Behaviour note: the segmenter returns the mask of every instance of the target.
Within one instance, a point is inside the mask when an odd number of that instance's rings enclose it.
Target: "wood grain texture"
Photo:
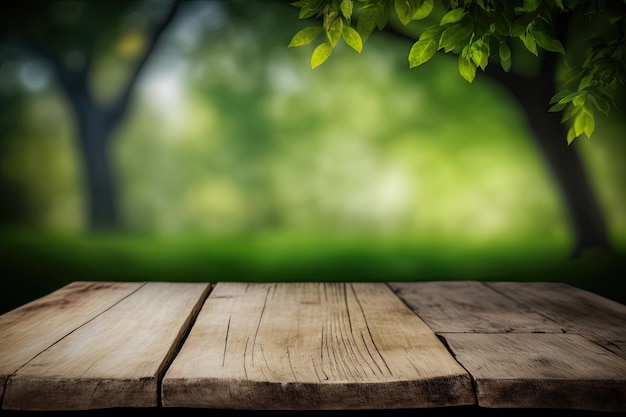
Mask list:
[[[566,334],[495,334],[447,333],[442,335],[460,363],[468,370],[475,380],[479,406],[494,408],[554,408],[617,412],[626,412],[626,361],[578,335]]]
[[[626,341],[597,341],[596,343],[605,348],[624,359],[626,359]]]
[[[562,328],[554,321],[538,313],[531,308],[499,293],[481,282],[475,281],[441,281],[437,282],[401,283],[390,283],[390,287],[402,299],[436,332],[465,332],[488,333],[522,332],[529,333],[538,332],[559,333],[563,332]]]
[[[165,375],[162,386],[162,399],[164,407],[198,407],[244,409],[351,409],[429,407],[474,404],[475,400],[469,376],[458,364],[430,329],[383,284],[307,283],[218,283],[203,307],[184,345]]]
[[[143,285],[142,283],[86,282],[74,282],[47,295],[6,313],[0,316],[0,399],[3,398],[7,378],[31,360],[67,335],[131,294]]]
[[[156,407],[158,403],[158,389],[157,384],[172,356],[209,291],[210,284],[150,282],[142,284],[133,292],[72,330],[18,369],[8,380],[4,396],[3,408],[11,410],[80,410],[115,407]],[[56,332],[57,320],[73,316],[64,303],[64,307],[50,308],[46,317],[41,318],[49,332]],[[95,296],[85,295],[83,301],[99,302]]]
[[[508,282],[486,283],[490,287],[504,295],[528,306],[533,310],[560,324],[565,332],[580,334],[592,341],[621,341],[626,340],[626,306],[593,293],[561,283],[539,282],[530,283]]]

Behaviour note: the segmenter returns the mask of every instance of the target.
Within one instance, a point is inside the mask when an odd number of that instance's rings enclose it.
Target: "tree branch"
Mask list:
[[[77,101],[75,94],[80,83],[80,73],[76,73],[65,66],[60,57],[44,44],[34,37],[24,34],[19,36],[13,35],[9,40],[34,55],[44,59],[51,64],[63,89],[67,94],[69,99],[76,105]]]
[[[174,18],[180,6],[181,0],[174,0],[170,9],[160,23],[155,27],[149,40],[149,42],[143,55],[139,60],[129,78],[117,101],[112,106],[109,111],[109,120],[114,125],[118,123],[124,115],[130,103],[133,91],[139,77],[146,65],[148,60],[155,48],[160,38]]]

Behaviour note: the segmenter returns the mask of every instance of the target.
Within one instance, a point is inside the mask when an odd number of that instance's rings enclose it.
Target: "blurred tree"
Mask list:
[[[30,56],[48,63],[55,73],[58,85],[65,95],[75,118],[77,140],[83,163],[87,212],[89,227],[94,230],[119,228],[121,224],[119,209],[115,171],[111,156],[111,143],[115,131],[127,115],[137,82],[159,39],[174,17],[179,6],[179,1],[163,2],[129,2],[124,0],[100,1],[52,1],[25,0],[19,2],[3,3],[0,15],[0,34],[3,41]],[[114,82],[108,82],[106,91],[98,93],[94,87],[97,67],[112,56],[120,57],[128,67],[127,73],[116,86]]]
[[[626,1],[540,0],[507,1],[489,0],[300,0],[290,4],[300,9],[299,18],[319,20],[321,24],[307,27],[297,32],[290,42],[289,47],[305,46],[322,36],[311,57],[311,67],[315,68],[325,62],[341,39],[360,54],[364,41],[376,30],[384,30],[414,42],[408,54],[409,66],[415,68],[427,62],[439,51],[457,54],[460,75],[471,83],[479,68],[505,88],[516,98],[525,112],[535,140],[560,188],[575,238],[574,256],[591,247],[610,248],[605,218],[575,147],[565,147],[581,135],[591,136],[595,128],[594,110],[607,114],[614,104],[615,91],[626,84]],[[569,129],[564,128],[565,121],[570,123]],[[500,65],[487,65],[494,60]],[[562,118],[557,114],[564,111]]]
[[[0,200],[0,222],[9,224],[22,222],[26,216],[27,209],[24,204],[23,191],[20,187],[5,178],[6,177],[0,174],[0,195],[4,196]],[[15,127],[18,123],[15,119],[15,113],[10,111],[10,107],[21,107],[23,100],[15,99],[10,103],[4,100],[0,100],[0,155],[7,153],[8,142],[4,140]]]

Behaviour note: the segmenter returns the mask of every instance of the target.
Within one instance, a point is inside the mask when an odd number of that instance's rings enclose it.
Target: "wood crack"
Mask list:
[[[366,329],[368,334],[371,341],[380,359],[381,359],[389,373],[389,375],[394,375],[390,368],[385,359],[381,353],[375,341],[370,328],[365,312],[361,303],[355,291],[353,286],[351,286],[352,291],[355,299],[361,311],[361,313],[365,322]],[[363,338],[368,354],[372,357],[372,359],[376,364],[376,360],[372,354],[369,348],[367,343],[365,343],[365,339]],[[363,337],[363,332],[361,336]],[[382,375],[382,369],[381,372]]]

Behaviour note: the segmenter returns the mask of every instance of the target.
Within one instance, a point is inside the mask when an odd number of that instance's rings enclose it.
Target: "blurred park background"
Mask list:
[[[284,1],[183,1],[169,22],[170,2],[162,0],[93,2],[48,0],[2,5],[3,37],[0,44],[0,314],[75,280],[258,281],[410,281],[447,279],[563,281],[625,303],[624,272],[626,243],[626,124],[622,108],[599,118],[593,138],[578,138],[570,147],[562,140],[563,152],[578,152],[604,217],[612,251],[589,248],[573,258],[574,237],[559,187],[532,138],[524,113],[510,93],[481,73],[471,86],[459,76],[455,57],[441,54],[422,67],[410,70],[406,59],[411,42],[387,33],[373,33],[360,55],[341,45],[321,67],[310,69],[310,48],[287,48],[291,37],[308,23],[298,19],[298,10]],[[108,152],[108,160],[110,181],[109,197],[94,197],[93,182],[86,174],[86,153]],[[87,151],[79,138],[90,130],[110,133],[102,148]]]

